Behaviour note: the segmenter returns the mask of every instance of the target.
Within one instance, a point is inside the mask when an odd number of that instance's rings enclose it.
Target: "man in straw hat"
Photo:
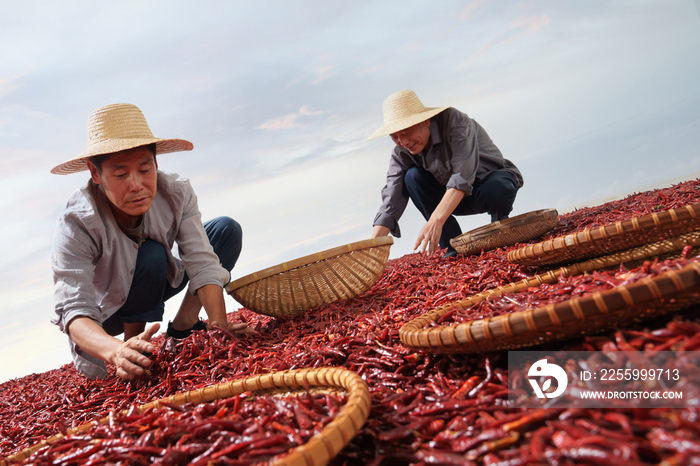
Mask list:
[[[130,104],[115,104],[98,109],[90,115],[88,122],[88,149],[76,157],[53,168],[53,174],[67,174],[89,170],[90,180],[71,196],[58,222],[52,254],[52,265],[55,287],[55,323],[69,336],[72,355],[77,370],[93,379],[108,376],[105,361],[115,366],[117,376],[127,379],[142,374],[151,361],[148,356],[155,350],[149,339],[161,328],[157,323],[146,329],[146,323],[162,320],[165,301],[189,285],[188,291],[173,321],[168,324],[167,337],[184,338],[194,330],[206,330],[206,325],[198,318],[202,305],[208,315],[210,325],[217,325],[234,332],[248,333],[247,324],[227,323],[223,287],[230,281],[230,273],[241,252],[242,234],[240,225],[226,216],[202,224],[196,196],[188,180],[180,176],[159,171],[156,155],[193,149],[192,143],[179,139],[163,139],[154,137],[140,109]],[[174,242],[178,247],[177,254],[172,253]],[[114,337],[124,333],[124,342]]]
[[[456,251],[449,244],[450,239],[460,235],[461,229],[454,215],[467,215],[489,213],[492,221],[507,218],[512,209],[517,191],[523,184],[522,175],[512,162],[504,158],[483,128],[467,115],[451,107],[426,108],[413,91],[403,90],[388,97],[383,104],[384,125],[372,134],[367,140],[389,134],[396,145],[391,156],[386,184],[382,190],[382,205],[374,220],[372,238],[390,234],[400,238],[399,220],[410,198],[427,221],[418,236],[413,248],[432,253],[438,248],[447,248],[446,256],[456,255]]]

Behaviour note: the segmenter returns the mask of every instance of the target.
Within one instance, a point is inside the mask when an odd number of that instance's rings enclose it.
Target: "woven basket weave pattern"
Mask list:
[[[559,220],[556,209],[543,209],[500,221],[494,222],[490,224],[463,234],[450,240],[451,246],[461,254],[470,255],[493,249],[527,241],[542,235],[556,226]]]
[[[700,225],[700,203],[628,220],[602,226],[598,228],[563,236],[508,252],[508,260],[513,263],[527,265],[551,265],[567,263],[607,254],[676,236],[697,229]]]
[[[358,432],[365,422],[369,414],[371,402],[368,386],[360,376],[353,372],[340,368],[319,368],[286,371],[249,377],[178,394],[142,405],[141,411],[166,404],[182,405],[188,403],[200,404],[226,398],[249,391],[258,392],[290,392],[311,387],[329,387],[341,389],[348,393],[348,400],[332,422],[326,425],[320,433],[313,436],[306,444],[293,449],[288,455],[269,464],[276,466],[321,466],[326,464],[342,450]],[[0,466],[6,466],[14,462],[23,461],[40,449],[62,439],[64,434],[58,434],[5,459],[0,462]],[[68,429],[67,436],[88,432],[93,426],[109,422],[109,417]]]
[[[600,293],[584,298],[525,312],[520,312],[453,325],[425,328],[447,313],[457,309],[466,309],[483,300],[547,283],[555,283],[560,275],[572,276],[595,270],[617,267],[622,263],[630,264],[652,257],[657,257],[677,253],[687,245],[700,246],[700,232],[696,231],[663,241],[565,267],[486,291],[432,310],[409,322],[400,329],[400,339],[405,345],[426,351],[442,353],[469,353],[523,347],[609,328],[618,322],[640,320],[687,307],[698,301],[699,290],[693,280],[700,282],[699,278],[693,278],[693,273],[699,274],[697,266],[684,271],[685,286],[673,278],[664,282],[666,286],[673,284],[676,288],[666,288],[663,302],[643,290],[655,290],[653,282],[644,281],[641,289],[633,302],[619,301],[620,296],[627,296],[627,289],[615,289],[607,291],[607,299],[616,300],[618,307],[614,313],[610,309],[607,314],[598,308],[605,300],[601,301]],[[574,316],[592,316],[585,319],[566,320],[573,312]],[[577,306],[584,306],[589,314],[579,314]],[[677,277],[672,273],[666,277]]]
[[[275,317],[297,314],[318,305],[330,303],[339,300],[357,297],[370,289],[383,273],[393,240],[389,237],[352,244],[345,248],[338,248],[307,257],[299,263],[286,263],[237,280],[227,286],[227,291],[239,302],[252,311]]]
[[[700,270],[692,269],[677,273],[668,273],[648,281],[642,281],[628,287],[622,287],[552,305],[451,326],[438,327],[416,332],[405,332],[402,336],[402,341],[409,346],[440,353],[463,353],[493,351],[529,346],[603,330],[622,322],[627,324],[689,307],[700,302]]]

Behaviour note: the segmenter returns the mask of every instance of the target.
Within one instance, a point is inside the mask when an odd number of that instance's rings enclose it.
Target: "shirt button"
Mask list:
[[[130,269],[130,274],[132,274],[133,275],[135,271],[133,268],[131,271]]]
[[[121,301],[122,301],[123,304],[125,302],[127,298],[125,297],[124,298],[123,297]]]

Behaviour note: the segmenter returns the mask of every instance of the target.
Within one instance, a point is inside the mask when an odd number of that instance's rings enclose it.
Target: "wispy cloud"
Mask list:
[[[19,83],[17,82],[18,78],[22,76],[21,73],[20,75],[16,75],[0,77],[0,98],[4,97],[14,91],[20,87]]]
[[[516,31],[516,34],[504,39],[503,43],[518,40],[540,32],[546,29],[550,23],[550,17],[546,14],[532,17],[520,17],[515,19],[510,22],[510,31]]]
[[[550,25],[550,20],[547,14],[533,17],[519,17],[510,21],[508,30],[496,39],[485,43],[460,66],[471,64],[482,56],[493,47],[515,42],[538,33],[546,29]]]
[[[462,23],[472,20],[483,12],[486,8],[487,3],[486,0],[474,0],[464,7],[458,15],[451,17],[450,26],[438,30],[430,36],[430,40],[433,41],[439,40],[443,36],[451,34],[464,27]]]
[[[311,84],[317,84],[324,80],[333,75],[334,65],[319,65],[314,68],[314,74],[316,75],[316,79]]]
[[[474,0],[467,5],[463,8],[460,14],[460,21],[467,21],[473,18],[479,14],[483,9],[483,5],[487,2],[484,0]]]
[[[364,76],[368,75],[373,74],[381,70],[387,66],[386,64],[379,64],[381,65],[377,65],[362,69],[358,73],[359,76]]]
[[[50,165],[56,157],[55,153],[41,149],[31,148],[17,148],[0,145],[0,153],[3,155],[0,158],[0,172],[5,176],[12,172],[28,172],[36,170],[36,167],[45,167]],[[2,119],[0,119],[0,126],[2,126]]]
[[[299,76],[289,81],[285,85],[285,87],[291,87],[304,82],[310,79],[312,84],[314,85],[318,84],[327,79],[335,74],[335,66],[329,63],[330,56],[326,55],[322,55],[316,58],[320,63],[317,64],[310,69],[305,71]]]
[[[274,131],[275,130],[283,130],[308,126],[304,121],[305,117],[310,117],[326,113],[326,111],[320,110],[312,110],[308,105],[304,105],[296,112],[279,117],[271,119],[258,126],[256,129],[262,129]]]

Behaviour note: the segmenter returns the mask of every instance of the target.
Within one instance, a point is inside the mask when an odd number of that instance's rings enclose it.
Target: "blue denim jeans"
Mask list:
[[[123,323],[146,322],[162,321],[166,301],[184,289],[189,281],[186,272],[179,287],[171,287],[167,279],[167,259],[165,249],[163,245],[147,238],[139,247],[133,281],[126,301],[120,309],[103,323],[103,327],[108,334],[115,335],[123,333]],[[221,265],[230,272],[234,266],[240,254],[242,247],[242,230],[240,225],[234,220],[228,217],[219,217],[204,223],[204,228],[211,244],[220,261]]]
[[[464,197],[444,224],[439,244],[441,248],[449,248],[449,240],[463,233],[454,215],[470,215],[482,213],[490,214],[492,222],[507,218],[512,209],[518,189],[515,177],[507,171],[494,171],[483,180],[474,182],[472,194]],[[404,175],[404,182],[410,198],[427,221],[430,217],[445,194],[447,188],[438,182],[434,175],[421,167],[411,166]]]

